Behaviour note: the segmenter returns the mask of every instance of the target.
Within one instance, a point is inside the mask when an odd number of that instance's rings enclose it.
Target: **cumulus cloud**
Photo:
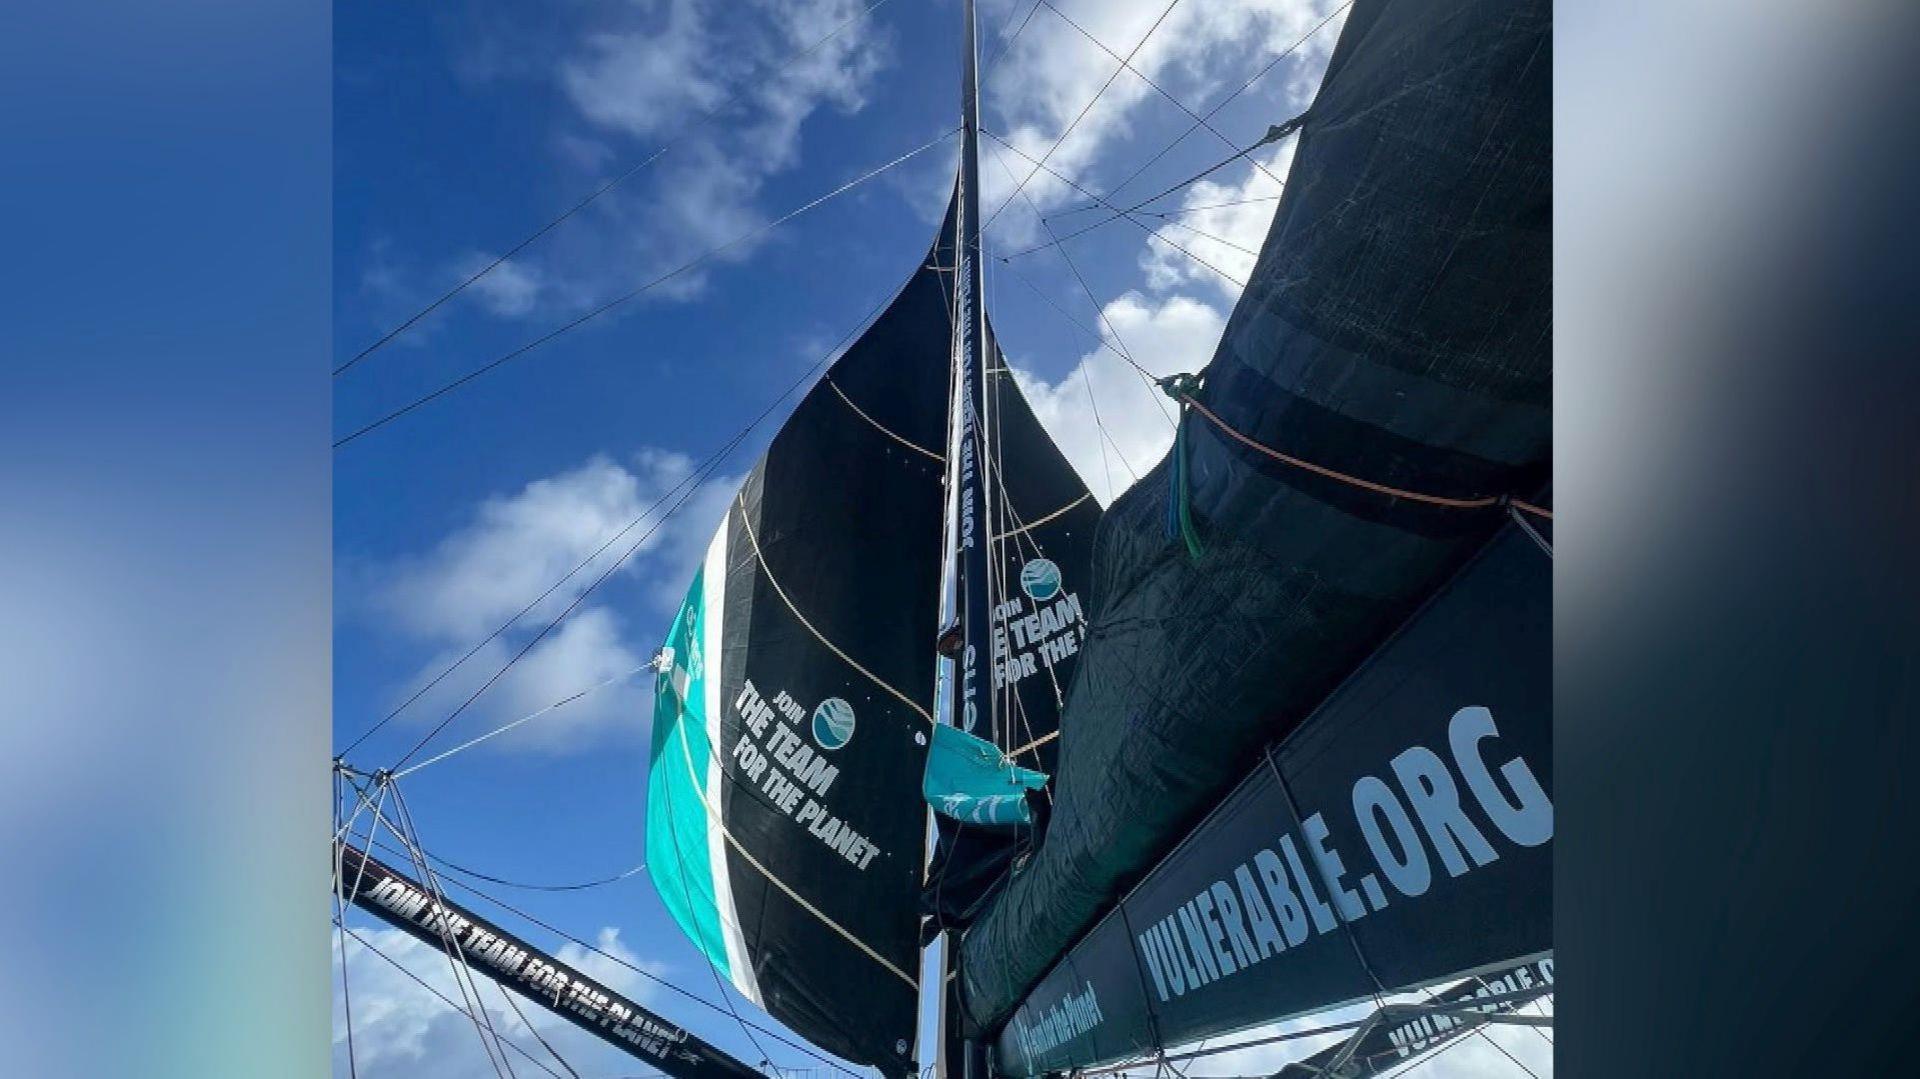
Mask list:
[[[516,79],[536,77],[555,85],[566,110],[554,140],[556,158],[574,177],[571,184],[587,191],[664,149],[653,165],[593,203],[586,216],[595,227],[565,229],[476,284],[474,300],[493,317],[543,319],[580,312],[751,232],[774,216],[759,204],[766,182],[801,162],[805,123],[825,109],[851,113],[866,107],[875,77],[891,56],[881,22],[857,17],[867,5],[856,0],[634,0],[574,8],[552,20],[571,27],[547,61],[549,66],[530,76],[530,63],[485,68]],[[656,298],[691,297],[705,288],[706,269],[678,275],[650,293]],[[751,240],[720,255],[720,261],[744,259],[755,245]]]
[[[338,933],[334,941],[333,1039],[335,1074],[347,1075],[347,1022],[338,973],[343,953],[351,996],[353,1065],[358,1074],[369,1079],[387,1076],[411,1079],[463,1079],[491,1072],[472,1020],[434,995],[435,991],[464,1008],[468,1001],[445,953],[397,929],[356,927],[342,949]],[[622,1074],[633,1060],[547,1010],[515,998],[527,1021],[573,1065],[588,1074]],[[550,1066],[554,1063],[495,984],[477,976],[485,1016],[499,1034]],[[609,960],[570,943],[556,955],[644,1005],[647,982]],[[631,960],[615,927],[600,929],[596,946]],[[534,1066],[511,1048],[504,1050],[522,1075]]]
[[[1201,180],[1185,190],[1178,212],[1165,213],[1154,233],[1158,240],[1143,247],[1139,261],[1150,288],[1162,291],[1191,284],[1210,286],[1229,302],[1237,298],[1241,287],[1225,275],[1242,282],[1248,280],[1278,204],[1274,199],[1283,189],[1273,178],[1286,176],[1292,162],[1296,141],[1289,137],[1258,159],[1265,169],[1243,165],[1244,176],[1238,183]]]
[[[1169,6],[1161,0],[1057,0],[1058,13],[1044,4],[1014,40],[989,86],[988,103],[1007,140],[1022,152],[1098,191],[1134,170],[1135,158],[1109,152],[1130,136],[1150,108],[1177,118],[1181,129],[1193,122],[1148,83],[1148,79],[1200,114],[1277,56],[1285,52],[1339,6],[1339,0],[1231,0]],[[1344,17],[1338,16],[1311,36],[1267,77],[1278,84],[1282,110],[1304,107],[1316,87]],[[1069,186],[1023,161],[1009,164],[1021,178],[1034,174],[1024,189],[1043,210],[1083,198]],[[1030,243],[1034,236],[1032,216],[1011,209],[1003,218],[1001,240],[1011,244]],[[1013,183],[990,173],[983,175],[983,192],[995,207],[1012,193]],[[1202,129],[1193,139],[1220,140]],[[1271,101],[1274,87],[1255,88]],[[1133,53],[1125,71],[1118,61]]]
[[[503,317],[517,317],[533,310],[545,284],[543,273],[536,267],[511,260],[502,262],[474,283],[475,294],[493,314]],[[454,268],[459,281],[463,281],[493,262],[495,258],[475,253]]]
[[[1101,503],[1108,504],[1140,474],[1144,474],[1164,455],[1173,442],[1172,403],[1138,371],[1107,349],[1096,349],[1083,356],[1067,375],[1051,383],[1010,359],[1016,380],[1042,423]],[[1158,299],[1128,291],[1103,308],[1102,337],[1109,344],[1126,352],[1155,377],[1200,370],[1210,359],[1224,326],[1224,316],[1215,307],[1181,294]]]
[[[644,679],[630,676],[652,653],[652,643],[631,639],[633,618],[666,615],[676,606],[740,479],[714,476],[669,517],[665,516],[683,497],[695,464],[683,455],[647,449],[624,465],[604,456],[480,503],[466,520],[424,553],[372,571],[377,595],[374,607],[389,628],[433,648],[432,658],[395,695],[395,704],[409,697],[577,566],[583,567],[403,713],[422,722],[447,714],[478,689],[604,573],[637,583],[638,604],[619,609],[598,591],[580,604],[484,694],[474,711],[496,724],[528,715],[585,689],[595,691],[496,741],[503,748],[562,753],[585,748],[612,734],[644,735],[650,691]]]
[[[641,960],[620,938],[620,930],[615,927],[603,927],[597,935],[594,951],[571,941],[565,942],[555,954],[557,959],[642,1005],[651,1005],[657,993],[658,983],[635,972],[636,967],[655,977],[663,977],[669,968],[663,963]]]

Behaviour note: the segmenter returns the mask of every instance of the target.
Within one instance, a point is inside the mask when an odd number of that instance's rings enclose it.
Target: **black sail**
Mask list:
[[[972,732],[997,744],[1014,765],[1051,775],[1058,759],[1060,713],[1085,637],[1093,543],[1102,510],[1081,478],[1033,414],[989,327],[992,360],[987,379],[995,530],[991,549],[998,578],[996,608],[991,619],[994,656],[991,691],[996,695],[995,729]],[[1044,790],[1030,797],[1039,810],[1036,825],[1011,828],[978,827],[940,818],[940,832],[927,888],[928,910],[940,927],[962,927],[973,918],[1016,856],[1032,846],[1052,799]]]
[[[925,812],[920,786],[930,733],[940,576],[950,323],[937,249],[888,308],[806,395],[743,483],[666,641],[673,660],[658,682],[649,783],[648,858],[656,889],[685,932],[742,993],[821,1048],[896,1076],[910,1070],[917,1023],[919,898],[925,854]]]
[[[960,974],[969,1022],[996,1030],[1039,978],[1239,780],[1261,746],[1281,739],[1508,519],[1504,505],[1442,506],[1380,492],[1275,458],[1240,439],[1370,483],[1461,500],[1537,491],[1545,482],[1550,458],[1551,6],[1544,0],[1359,0],[1351,10],[1317,98],[1303,122],[1290,178],[1254,271],[1194,399],[1220,422],[1186,409],[1178,471],[1166,461],[1108,509],[1096,542],[1090,629],[1068,697],[1052,818],[1045,841],[965,936]],[[1168,526],[1185,508],[1195,543]]]

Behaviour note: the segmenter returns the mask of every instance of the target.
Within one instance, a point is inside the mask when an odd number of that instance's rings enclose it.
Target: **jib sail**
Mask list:
[[[650,873],[665,905],[704,954],[745,996],[828,1052],[896,1074],[912,1068],[918,969],[918,907],[925,851],[921,782],[931,729],[940,570],[950,322],[936,250],[890,306],[807,394],[747,478],[714,539],[668,636],[671,659],[658,682],[649,781],[647,844]]]

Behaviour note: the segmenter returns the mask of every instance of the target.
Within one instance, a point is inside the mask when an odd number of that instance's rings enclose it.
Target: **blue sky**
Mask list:
[[[604,182],[664,147],[661,157],[335,381],[335,434],[344,434],[703,252],[730,242],[957,124],[958,0],[890,0],[784,70],[782,62],[867,6],[862,0],[593,0],[536,6],[486,0],[465,5],[346,4],[335,9],[335,356],[341,362]],[[929,244],[952,180],[952,140],[342,448],[335,454],[335,746],[344,746],[643,510],[820,358],[913,271]],[[429,755],[593,685],[611,684],[506,736],[410,776],[405,787],[425,843],[439,855],[498,876],[539,883],[603,878],[640,861],[650,678],[628,675],[655,650],[723,504],[774,428],[770,423],[562,625],[433,742]],[[1243,280],[1273,210],[1278,183],[1243,161],[1154,205],[1176,216],[1115,223],[1050,250],[991,265],[988,310],[1038,412],[1104,501],[1165,452],[1171,429],[1135,373],[1098,345],[1088,326],[1156,373],[1198,369],[1209,358],[1239,285],[1169,247],[1169,239]],[[982,0],[982,49],[990,57],[1028,20],[984,81],[984,126],[1041,157],[1120,66],[1059,14],[1124,56],[1167,9],[1165,0],[1060,0],[1059,11],[1024,0]],[[1330,0],[1183,0],[1136,55],[1133,65],[1195,112],[1209,111],[1336,9]],[[352,962],[360,1075],[467,1076],[490,1070],[466,1022],[355,947]],[[714,981],[640,874],[609,887],[566,893],[491,891],[711,998]],[[1193,123],[1136,73],[1121,71],[1047,164],[1105,193]],[[390,765],[579,592],[570,584],[352,753],[361,768]],[[1208,122],[1238,147],[1304,108],[1339,30],[1338,16]],[[1064,212],[1085,199],[1041,173],[993,224],[990,252],[1013,253],[1048,239],[1035,212]],[[1226,140],[1196,130],[1115,196],[1135,202],[1228,156]],[[749,1060],[757,1058],[732,1024],[599,962],[596,973]],[[985,205],[999,207],[1032,165],[987,140],[982,163]],[[629,1074],[630,1061],[568,1030],[547,1030],[585,1075]],[[444,961],[355,915],[349,922],[452,994]],[[1273,1065],[1311,1050],[1309,1043],[1201,1071]],[[1266,170],[1284,177],[1291,142],[1258,152]],[[1079,213],[1053,222],[1063,233],[1105,215]],[[549,947],[559,942],[506,918],[510,927]],[[814,1063],[782,1048],[775,1064]]]

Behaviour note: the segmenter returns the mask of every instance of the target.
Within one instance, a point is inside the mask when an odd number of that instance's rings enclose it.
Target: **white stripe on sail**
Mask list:
[[[710,808],[724,808],[723,786],[726,749],[723,743],[724,710],[729,703],[721,699],[729,519],[724,517],[707,552],[702,578],[701,635],[703,701],[710,754],[707,764],[706,790],[712,793]],[[728,844],[720,812],[708,812],[707,845],[715,900],[731,977],[738,990],[756,1005],[762,1004],[757,981],[740,927],[731,887],[727,856]]]

